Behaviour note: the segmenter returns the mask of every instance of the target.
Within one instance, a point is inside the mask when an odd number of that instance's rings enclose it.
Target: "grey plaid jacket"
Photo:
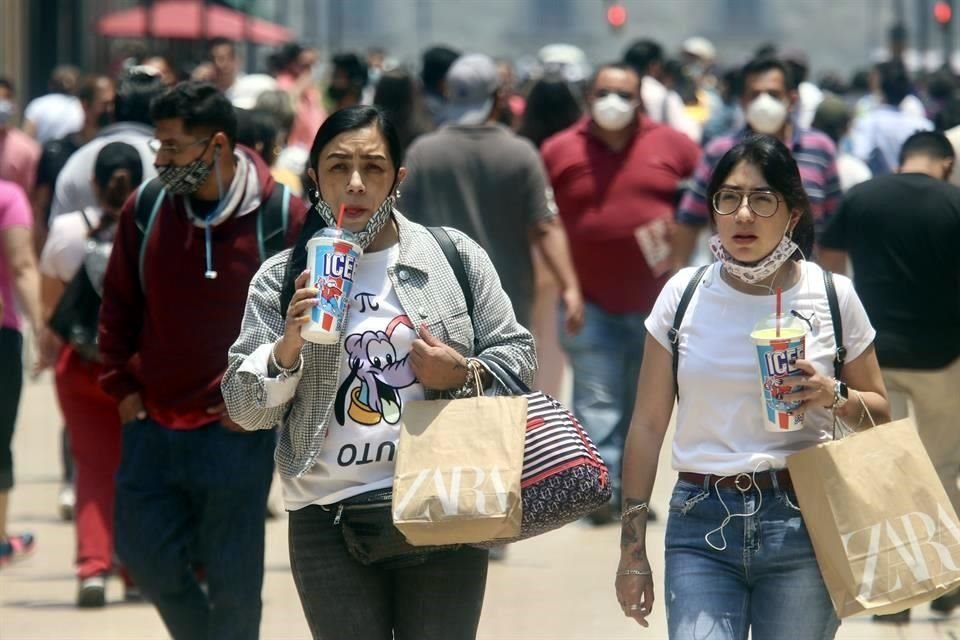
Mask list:
[[[460,286],[439,245],[427,229],[394,212],[399,229],[400,254],[396,265],[387,271],[405,313],[417,325],[425,324],[434,335],[465,356],[482,354],[515,372],[530,385],[536,372],[535,344],[531,334],[516,321],[515,315],[495,269],[485,251],[462,232],[448,229],[463,259],[475,300],[474,319],[470,318]],[[222,380],[222,392],[230,417],[247,430],[268,429],[279,425],[279,439],[275,457],[279,472],[286,477],[300,477],[311,469],[324,443],[345,356],[342,343],[338,345],[305,344],[303,351],[303,365],[294,398],[281,406],[267,407],[264,376],[240,369],[245,359],[259,347],[276,342],[283,334],[285,312],[278,307],[280,294],[290,249],[267,259],[251,282],[240,334],[228,353],[228,368]],[[427,390],[427,399],[438,399],[443,394]],[[508,393],[495,384],[494,393]]]

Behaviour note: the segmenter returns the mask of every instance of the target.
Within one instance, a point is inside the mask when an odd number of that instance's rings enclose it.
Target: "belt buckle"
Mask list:
[[[750,474],[746,473],[740,473],[735,477],[734,486],[742,493],[749,491],[753,487],[754,483],[752,478]],[[745,482],[745,486],[741,486],[741,482]]]

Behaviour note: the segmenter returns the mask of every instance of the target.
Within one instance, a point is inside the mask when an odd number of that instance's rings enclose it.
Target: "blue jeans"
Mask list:
[[[743,493],[733,488],[718,490],[731,514],[751,514],[759,507],[757,515],[733,518],[723,530],[727,545],[724,551],[717,551],[705,542],[705,535],[717,547],[725,547],[720,534],[712,531],[721,525],[727,513],[712,483],[705,486],[679,481],[675,487],[670,503],[666,534],[666,572],[665,597],[670,640],[746,640],[750,632],[754,640],[828,640],[833,639],[840,624],[823,581],[794,493],[776,486],[761,493],[755,488]]]
[[[614,504],[619,505],[623,449],[633,412],[646,332],[644,325],[645,316],[638,314],[613,315],[594,305],[587,303],[585,307],[585,321],[582,331],[576,336],[567,335],[561,324],[559,332],[561,343],[573,368],[573,411],[587,431],[609,469],[614,489]]]
[[[121,461],[117,476],[116,490],[115,541],[117,553],[146,598],[157,608],[171,636],[176,640],[255,640],[259,635],[263,575],[266,503],[273,470],[274,433],[268,430],[236,434],[216,423],[194,430],[173,430],[148,419],[127,424],[123,427]],[[207,576],[209,597],[203,593],[190,564],[201,561]]]

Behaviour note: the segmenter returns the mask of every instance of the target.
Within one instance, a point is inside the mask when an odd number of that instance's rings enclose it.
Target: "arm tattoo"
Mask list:
[[[623,520],[621,528],[621,549],[624,550],[632,549],[632,555],[637,559],[642,559],[645,555],[644,534],[647,515],[646,511],[641,510],[633,513]],[[631,508],[642,504],[648,501],[636,499],[625,498],[623,502],[623,511],[625,512]]]

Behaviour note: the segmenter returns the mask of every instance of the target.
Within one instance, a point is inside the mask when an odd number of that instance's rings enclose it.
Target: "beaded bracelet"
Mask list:
[[[302,351],[298,356],[298,360],[294,367],[290,368],[287,368],[280,365],[276,357],[275,350],[277,345],[275,342],[270,352],[270,363],[279,373],[281,377],[288,377],[297,373],[303,365],[303,358]]]
[[[617,571],[616,576],[628,576],[632,575],[637,576],[645,576],[652,575],[652,571],[647,571],[635,569],[626,569]]]

